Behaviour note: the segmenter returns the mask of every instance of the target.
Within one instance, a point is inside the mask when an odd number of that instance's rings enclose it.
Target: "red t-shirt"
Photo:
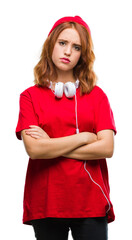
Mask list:
[[[106,159],[96,160],[90,160],[86,161],[86,169],[89,171],[90,175],[84,170],[84,160],[73,159],[60,156],[53,159],[37,159],[33,160],[29,158],[24,191],[24,202],[23,223],[31,225],[30,220],[49,217],[64,218],[77,218],[100,217],[105,216],[109,207],[108,200],[111,205],[111,207],[108,213],[108,222],[114,221],[115,217],[112,204],[109,195],[110,191],[108,173]],[[16,131],[16,135],[19,140],[21,140],[21,130],[29,128],[29,125],[37,125],[44,129],[51,138],[62,137],[72,135],[76,133],[75,97],[71,98],[67,98],[64,93],[62,98],[58,99],[48,87],[41,87],[34,85],[23,91],[20,95],[20,109]],[[80,97],[80,87],[76,90],[78,126],[80,132],[84,132],[84,131],[97,133],[98,131],[106,129],[113,129],[116,135],[116,129],[112,111],[107,96],[100,87],[95,86],[91,92]]]

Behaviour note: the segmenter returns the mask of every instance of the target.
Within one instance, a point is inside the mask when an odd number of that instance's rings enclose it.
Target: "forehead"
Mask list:
[[[79,35],[76,29],[72,28],[67,28],[65,29],[59,34],[58,39],[62,39],[67,41],[76,43],[77,44],[81,44],[81,40]]]

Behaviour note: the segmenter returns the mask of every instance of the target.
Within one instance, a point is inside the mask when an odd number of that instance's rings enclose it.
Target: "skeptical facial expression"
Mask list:
[[[54,46],[54,48],[52,54],[52,60],[54,63],[57,69],[64,71],[68,71],[73,69],[76,65],[78,62],[81,55],[81,40],[79,35],[77,31],[73,28],[67,28],[62,31],[58,37],[58,38]]]

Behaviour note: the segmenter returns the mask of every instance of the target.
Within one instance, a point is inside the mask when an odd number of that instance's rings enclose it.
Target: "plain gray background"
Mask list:
[[[62,17],[79,15],[87,22],[90,28],[94,45],[94,51],[96,58],[94,69],[98,77],[98,84],[107,94],[113,110],[117,129],[117,134],[115,138],[115,152],[113,157],[107,160],[109,169],[110,184],[111,190],[111,199],[114,206],[116,217],[116,221],[109,224],[109,240],[124,239],[128,239],[131,235],[131,216],[132,212],[131,208],[132,198],[131,189],[132,177],[132,155],[131,157],[132,142],[131,138],[132,132],[131,128],[132,118],[131,110],[132,96],[131,89],[132,73],[131,71],[132,45],[131,21],[132,23],[131,6],[131,1],[112,0],[110,1],[103,0],[79,1],[43,1],[39,0],[35,1],[27,0],[20,1],[12,0],[13,1],[5,0],[0,5],[0,36],[0,61],[1,77],[0,98],[1,144],[0,191],[0,225],[1,227],[0,234],[3,240],[10,239],[18,240],[29,239],[27,240],[35,239],[33,230],[31,226],[22,225],[23,203],[23,194],[25,178],[28,160],[28,156],[24,148],[23,142],[18,140],[15,135],[15,130],[18,118],[19,108],[19,96],[21,92],[32,85],[34,80],[33,69],[39,60],[42,46],[49,32],[55,21]],[[70,234],[68,239],[72,239]]]

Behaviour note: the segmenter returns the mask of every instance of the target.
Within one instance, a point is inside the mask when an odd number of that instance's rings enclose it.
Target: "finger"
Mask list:
[[[34,125],[29,125],[30,129],[34,129],[32,128],[43,131],[45,132],[44,129],[38,126]]]
[[[37,128],[37,129],[41,127],[34,125],[29,125],[30,128]]]
[[[31,134],[38,136],[40,136],[42,135],[38,132],[30,131],[26,131],[27,136],[28,135],[32,135]]]
[[[42,128],[38,127],[33,127],[27,130],[30,131],[34,131],[45,132]]]
[[[38,139],[39,137],[40,139],[40,136],[30,133],[26,133],[26,135],[30,136],[30,137]]]
[[[39,139],[40,137],[36,135],[32,134],[30,136],[36,139]]]
[[[26,130],[26,132],[39,132],[39,130],[34,128]]]

